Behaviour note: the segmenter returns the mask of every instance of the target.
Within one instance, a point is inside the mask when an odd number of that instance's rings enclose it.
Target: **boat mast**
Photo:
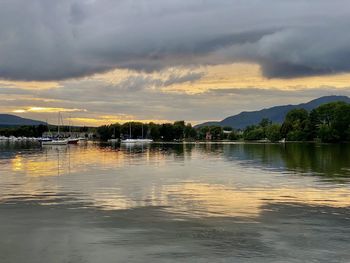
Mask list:
[[[71,129],[72,131],[71,126],[71,115],[69,115],[69,133],[70,135],[68,136],[72,137],[72,133],[71,135],[72,132]]]
[[[129,137],[131,140],[131,123],[129,123]]]
[[[58,112],[58,138],[60,134],[60,112]]]
[[[144,138],[144,134],[143,123],[142,124],[142,140]]]
[[[53,137],[52,136],[50,129],[50,126],[48,122],[48,119],[46,119],[47,129],[48,127],[48,132],[49,136]]]

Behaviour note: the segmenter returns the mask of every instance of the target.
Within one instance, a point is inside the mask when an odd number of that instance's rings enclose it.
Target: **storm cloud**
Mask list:
[[[0,78],[15,80],[60,80],[85,76],[118,68],[124,68],[150,72],[176,66],[203,65],[211,65],[238,62],[251,62],[261,64],[263,75],[273,78],[281,78],[350,72],[350,32],[348,28],[350,21],[350,2],[346,0],[297,0],[293,1],[281,0],[219,0],[215,1],[203,0],[69,0],[54,1],[40,0],[2,0],[0,4]]]

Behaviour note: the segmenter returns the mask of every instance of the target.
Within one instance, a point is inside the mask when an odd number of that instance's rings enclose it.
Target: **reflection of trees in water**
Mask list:
[[[183,161],[187,158],[190,158],[193,150],[195,146],[194,144],[172,143],[168,143],[140,144],[109,144],[103,143],[98,145],[101,150],[114,151],[120,151],[124,155],[130,158],[140,158],[146,155],[153,157],[161,155],[165,156],[172,157],[177,161]]]
[[[35,154],[41,149],[39,143],[27,142],[17,141],[19,142],[0,141],[0,159],[12,159],[19,155],[20,154],[25,154],[27,155],[31,154]]]
[[[335,177],[350,177],[350,144],[326,144],[304,143],[268,144],[256,144],[252,143],[232,144],[180,144],[154,144],[146,146],[121,147],[116,149],[122,151],[126,156],[137,158],[145,154],[171,156],[177,161],[183,161],[187,158],[191,158],[193,152],[196,151],[203,155],[214,156],[222,156],[230,161],[239,161],[241,165],[252,167],[281,170],[282,171],[286,169],[302,173],[315,173]]]
[[[248,167],[257,167],[261,169],[273,169],[281,171],[287,170],[294,171],[301,173],[310,173],[319,174],[331,177],[350,177],[350,144],[326,144],[304,143],[268,144],[255,144],[251,143],[233,144],[181,144],[163,144],[141,145],[128,146],[112,145],[99,145],[97,149],[99,153],[107,152],[111,154],[114,152],[119,155],[123,156],[130,160],[141,160],[145,158],[164,158],[178,162],[183,162],[192,158],[192,154],[196,154],[203,158],[222,157],[228,161],[238,162],[240,165]],[[52,147],[41,148],[40,145],[26,144],[7,144],[0,147],[0,159],[10,160],[22,155],[31,155],[35,156],[42,151],[47,157],[41,167],[51,168],[52,163],[48,162],[53,158],[58,160],[56,166],[59,173],[71,167],[70,162],[79,159],[79,153],[96,148],[86,145],[82,145],[78,147],[61,147],[52,149]]]
[[[224,145],[224,154],[227,159],[232,160],[240,161],[242,165],[252,166],[256,166],[261,167],[261,165],[267,168],[284,168],[285,164],[283,157],[284,151],[284,146],[281,144],[237,144],[233,145]]]
[[[225,157],[231,160],[238,160],[243,162],[243,165],[254,165],[265,168],[280,169],[287,169],[304,173],[319,173],[327,176],[342,177],[350,176],[350,145],[346,144],[325,144],[303,143],[288,143],[284,145],[280,144],[246,144],[228,145],[224,146]]]
[[[14,162],[15,162],[21,165],[21,162],[24,156],[36,156],[41,150],[40,144],[38,143],[19,141],[11,142],[13,141],[0,141],[0,165],[3,164],[10,164]]]
[[[350,145],[344,144],[287,144],[285,158],[286,167],[290,169],[296,169],[300,170],[304,172],[314,172],[323,174],[327,176],[350,176],[350,170],[346,170],[350,168]]]
[[[161,153],[167,156],[173,156],[173,158],[177,161],[183,161],[187,158],[191,158],[193,149],[194,149],[194,145],[192,144],[186,144],[181,143],[177,144],[152,144],[151,150],[155,153],[157,154]]]
[[[212,155],[213,154],[218,154],[222,155],[223,151],[224,144],[212,143],[206,143],[204,144],[199,144],[197,148],[202,154]]]

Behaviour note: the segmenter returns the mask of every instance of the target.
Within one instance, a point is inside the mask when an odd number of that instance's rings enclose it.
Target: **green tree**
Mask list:
[[[253,126],[248,126],[245,130],[243,134],[244,141],[245,140],[260,140],[265,138],[265,133],[264,128],[261,127],[261,126],[251,125]]]
[[[309,135],[310,128],[309,121],[309,113],[304,109],[293,109],[287,113],[284,123],[282,124],[281,131],[281,136],[291,141],[297,141],[308,140],[310,136]]]
[[[272,142],[276,142],[282,139],[281,130],[281,126],[278,124],[270,124],[266,129],[266,135],[267,139],[271,141]]]
[[[194,129],[190,123],[186,125],[184,132],[185,134],[185,138],[191,139],[195,139],[197,135],[197,133],[196,129]]]
[[[229,140],[234,141],[239,139],[239,138],[238,134],[234,131],[233,130],[230,134],[229,132],[228,139]]]
[[[212,135],[212,139],[215,140],[219,140],[223,139],[223,130],[221,126],[211,126],[209,130]]]
[[[319,128],[318,134],[319,138],[322,142],[335,142],[339,141],[340,137],[337,130],[336,130],[330,126],[326,124],[321,124]]]
[[[271,125],[272,124],[271,120],[270,120],[267,118],[263,118],[259,124],[259,126],[263,128],[264,129]]]
[[[316,135],[321,141],[326,142],[335,142],[348,140],[348,130],[350,126],[350,105],[344,102],[333,102],[331,103],[324,104],[313,110],[310,115],[310,122],[316,130]]]

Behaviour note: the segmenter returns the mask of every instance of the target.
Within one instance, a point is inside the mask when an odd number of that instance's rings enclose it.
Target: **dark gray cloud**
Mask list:
[[[172,66],[217,64],[244,61],[260,63],[265,76],[286,78],[291,77],[346,72],[350,71],[350,32],[348,28],[350,21],[350,2],[346,0],[298,0],[294,1],[282,0],[255,0],[251,1],[239,0],[219,0],[215,1],[203,0],[183,0],[175,1],[153,0],[66,0],[58,1],[36,0],[2,0],[0,4],[0,78],[20,80],[57,80],[83,76],[118,68],[128,68],[146,71],[157,70]]]

